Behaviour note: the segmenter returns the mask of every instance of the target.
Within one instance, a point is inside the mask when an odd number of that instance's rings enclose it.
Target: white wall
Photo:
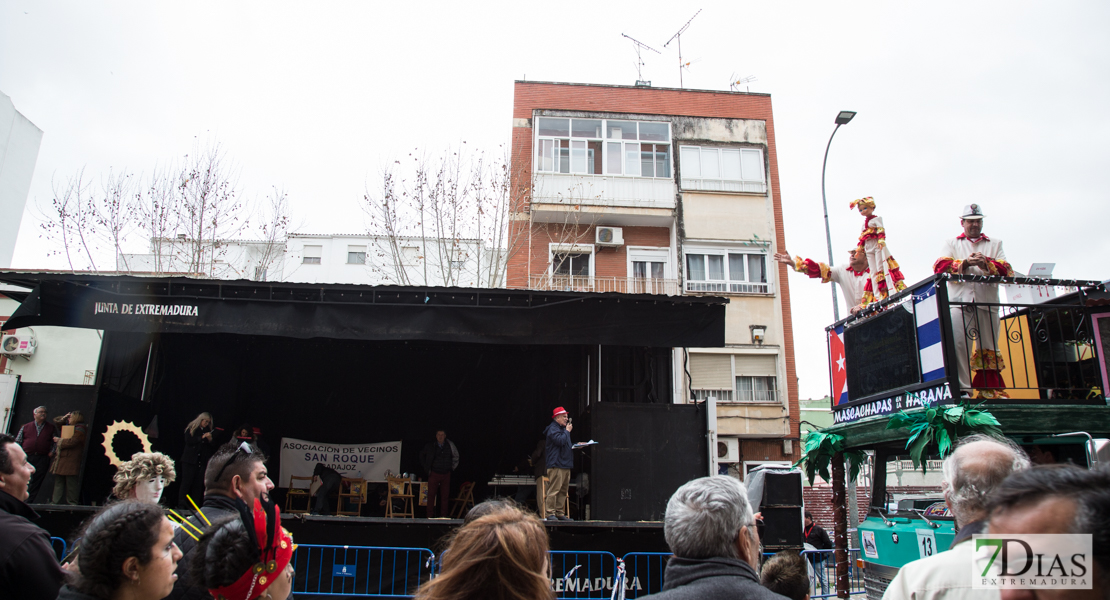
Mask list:
[[[80,385],[86,383],[86,371],[90,371],[89,386],[94,382],[100,353],[102,332],[88,329],[43,326],[3,332],[22,335],[34,332],[37,342],[37,350],[29,359],[17,356],[7,356],[7,369],[10,373],[20,375],[22,382],[49,383]],[[8,297],[0,297],[0,317],[9,317],[20,304]]]
[[[394,265],[392,253],[386,240],[380,237],[332,235],[290,235],[283,263],[282,281],[312,283],[340,283],[378,285],[400,285],[403,281]],[[426,246],[422,238],[404,239],[397,244],[401,247],[415,248],[416,259],[404,266],[409,285],[423,286],[484,287],[490,263],[495,257],[495,252],[475,241],[462,240],[456,249],[452,250],[453,257],[441,256],[430,239]],[[348,264],[348,252],[351,246],[366,247],[366,264]],[[453,281],[448,281],[439,265],[448,258],[462,260],[462,267],[454,268]],[[304,264],[305,246],[321,246],[320,264]],[[479,273],[479,260],[482,266]]]
[[[9,268],[23,215],[42,137],[42,131],[16,110],[10,97],[0,92],[0,268]]]

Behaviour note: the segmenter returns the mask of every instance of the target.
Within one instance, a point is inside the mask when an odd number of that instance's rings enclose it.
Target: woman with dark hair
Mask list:
[[[190,497],[200,505],[204,490],[204,478],[206,465],[214,453],[217,445],[214,440],[214,422],[211,415],[206,412],[202,412],[186,426],[184,435],[185,449],[178,464],[180,471],[181,486],[178,492],[177,507],[191,507],[186,497]]]
[[[442,556],[442,570],[438,576],[420,587],[415,596],[416,600],[548,600],[554,598],[548,573],[548,535],[541,521],[535,516],[510,503],[497,503],[487,512],[458,528]]]
[[[216,521],[199,540],[190,560],[189,579],[193,584],[206,588],[213,598],[225,598],[229,600],[253,600],[257,598],[268,600],[284,600],[290,596],[295,573],[291,564],[292,555],[295,548],[291,536],[280,524],[280,512],[273,503],[255,499],[253,510],[249,512],[243,502],[237,503],[240,514]]]
[[[71,583],[61,589],[57,600],[160,600],[170,594],[177,577],[174,573],[182,553],[173,541],[173,526],[157,505],[133,500],[108,505],[87,521],[83,531],[77,557],[79,572],[71,572]]]

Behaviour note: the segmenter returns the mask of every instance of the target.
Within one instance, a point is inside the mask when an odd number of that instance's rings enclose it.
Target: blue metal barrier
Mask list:
[[[583,600],[587,599],[608,600],[611,596],[616,574],[617,559],[612,553],[601,551],[550,551],[550,563],[553,576],[552,587],[557,599],[568,599]]]
[[[68,553],[68,546],[65,540],[59,537],[51,537],[50,540],[52,548],[57,556],[57,558],[60,562]]]
[[[631,552],[623,556],[626,569],[626,598],[635,598],[662,591],[664,571],[668,561],[672,554],[667,552]]]
[[[336,546],[299,544],[291,562],[296,572],[293,588],[294,594],[384,597],[412,597],[419,586],[432,578],[435,565],[435,557],[429,549],[419,548],[354,546]]]

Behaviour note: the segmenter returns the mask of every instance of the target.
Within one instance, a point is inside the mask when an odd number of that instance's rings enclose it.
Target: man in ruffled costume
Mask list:
[[[950,310],[961,392],[973,386],[977,391],[977,398],[1006,398],[1001,372],[1005,367],[1003,359],[997,348],[1000,320],[997,306],[964,306],[953,306]],[[1012,277],[1014,273],[1004,254],[1002,240],[988,238],[982,232],[984,216],[978,203],[964,207],[961,219],[964,233],[946,242],[941,257],[934,263],[934,272],[983,276],[988,275]],[[997,284],[948,282],[948,293],[950,302],[957,302],[997,304],[999,300]],[[976,372],[972,380],[969,371],[969,345],[973,340],[978,348],[970,356],[970,369]]]
[[[838,266],[830,267],[826,264],[808,259],[804,259],[799,256],[791,258],[789,252],[777,253],[773,256],[775,261],[791,266],[797,272],[806,274],[811,278],[820,278],[821,283],[833,282],[840,287],[850,313],[854,314],[864,307],[862,300],[866,284],[870,279],[865,255],[862,250],[853,247],[849,252],[849,263],[848,267]]]
[[[862,304],[866,305],[877,300],[885,300],[890,293],[904,290],[906,286],[898,265],[887,247],[885,231],[881,217],[874,216],[875,202],[871,196],[850,202],[850,208],[857,208],[865,218],[863,229],[859,237],[858,247],[864,251],[871,279],[866,283]]]

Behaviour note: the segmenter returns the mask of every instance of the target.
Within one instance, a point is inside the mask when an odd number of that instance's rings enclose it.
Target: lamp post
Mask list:
[[[840,126],[846,124],[857,114],[853,111],[840,111],[835,120],[836,127],[830,136],[825,152],[822,169],[822,198],[828,250],[828,263],[830,268],[834,265],[831,241],[831,235],[828,218],[827,203],[825,195],[825,173],[829,148],[831,145],[832,140]],[[836,283],[830,281],[834,313],[834,321],[840,321],[837,297]]]

